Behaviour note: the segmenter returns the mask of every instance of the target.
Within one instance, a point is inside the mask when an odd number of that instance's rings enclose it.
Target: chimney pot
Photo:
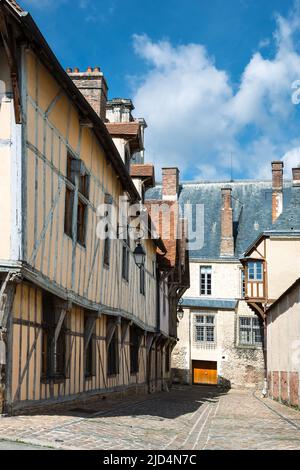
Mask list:
[[[292,169],[293,181],[293,186],[300,186],[300,167],[297,167]]]
[[[93,71],[93,69],[90,65],[87,69],[88,74],[89,73],[92,73]]]
[[[75,67],[74,69],[74,73],[79,73],[80,71],[78,67]]]
[[[99,73],[100,71],[100,66],[99,68],[98,66],[94,68],[94,72],[95,72]]]
[[[72,73],[72,68],[68,67],[67,69],[66,67],[66,72],[68,73]]]

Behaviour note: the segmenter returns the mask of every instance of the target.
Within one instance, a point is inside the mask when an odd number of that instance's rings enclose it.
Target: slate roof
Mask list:
[[[182,305],[182,307],[203,308],[221,309],[225,309],[234,310],[236,307],[238,300],[234,299],[214,299],[192,298],[183,298]]]
[[[300,186],[296,187],[289,188],[289,203],[284,209],[282,214],[272,226],[272,230],[289,230],[293,231],[300,230]]]
[[[221,188],[226,187],[232,187],[232,199],[235,243],[235,256],[231,259],[239,259],[251,243],[263,232],[277,226],[272,226],[272,181],[248,181],[244,180],[232,182],[215,182],[183,183],[180,189],[179,202],[181,206],[188,203],[204,205],[204,244],[202,248],[190,252],[190,259],[206,259],[215,260],[220,259],[220,242],[221,222],[220,217],[222,201],[221,196]],[[278,219],[278,228],[286,224],[286,220],[292,215],[293,211],[298,211],[300,216],[300,188],[292,188],[291,181],[285,181],[283,195],[283,205],[285,209],[282,218]],[[161,185],[147,191],[146,198],[151,199],[161,198]]]

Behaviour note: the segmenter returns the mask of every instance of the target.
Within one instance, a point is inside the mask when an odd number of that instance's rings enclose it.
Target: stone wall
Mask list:
[[[180,321],[178,331],[179,341],[174,349],[172,357],[173,377],[175,382],[186,383],[192,384],[193,380],[192,374],[192,361],[217,361],[218,375],[219,382],[237,388],[250,387],[262,388],[264,377],[264,359],[262,345],[252,346],[239,345],[239,316],[256,316],[244,301],[240,302],[236,311],[224,310],[207,311],[207,309],[196,309],[192,310],[186,309],[182,320]],[[216,325],[216,345],[214,349],[205,349],[194,343],[193,326],[193,314],[201,312],[214,314]]]

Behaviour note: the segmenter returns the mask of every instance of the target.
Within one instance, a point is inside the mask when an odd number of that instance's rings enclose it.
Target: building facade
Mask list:
[[[273,184],[276,188],[275,206],[273,212],[273,224],[265,231],[249,246],[241,260],[244,266],[245,274],[245,300],[252,310],[257,312],[264,324],[265,336],[265,367],[266,389],[271,397],[291,406],[299,407],[299,350],[300,342],[299,319],[300,308],[299,299],[299,284],[300,262],[298,254],[300,250],[300,168],[293,168],[292,173],[292,182],[289,188],[283,188],[283,162],[273,162]]]
[[[96,393],[161,390],[170,380],[170,353],[176,341],[176,331],[170,332],[169,325],[174,323],[174,309],[168,308],[168,319],[163,329],[159,329],[161,285],[158,257],[168,253],[160,237],[152,238],[151,224],[140,227],[144,233],[139,242],[144,252],[144,262],[138,267],[133,254],[138,243],[131,236],[131,229],[120,218],[120,199],[143,208],[142,174],[130,175],[130,161],[133,155],[144,150],[142,137],[145,125],[143,120],[135,121],[134,135],[122,132],[122,145],[115,146],[106,118],[107,84],[99,68],[90,69],[77,80],[79,71],[63,70],[29,14],[23,11],[15,1],[1,1],[0,80],[0,206],[1,211],[0,256],[0,363],[1,370],[0,407],[2,412],[13,413],[34,407],[83,398]],[[115,226],[106,221],[111,213],[118,214]],[[166,276],[163,295],[168,290],[168,280]],[[108,231],[110,236],[99,236]]]
[[[267,336],[267,360],[268,382],[268,392],[270,397],[282,403],[299,409],[300,405],[300,385],[299,381],[300,371],[300,279],[298,278],[269,308],[266,312]]]
[[[215,183],[183,183],[179,190],[179,203],[184,213],[185,205],[191,205],[195,210],[189,224],[201,241],[201,246],[190,250],[190,269],[191,287],[185,294],[181,303],[184,313],[178,325],[178,342],[173,352],[172,363],[175,380],[185,383],[220,384],[235,387],[262,387],[266,376],[266,329],[265,318],[260,309],[261,304],[270,305],[299,275],[299,261],[295,254],[299,251],[296,219],[299,212],[299,188],[296,181],[299,177],[299,169],[293,170],[293,180],[283,180],[283,162],[272,162],[272,179],[268,181],[243,181]],[[147,193],[147,198],[161,197],[162,188],[158,186]],[[268,251],[268,275],[263,264],[256,259],[264,257],[264,246]],[[262,289],[268,285],[268,302],[263,292],[254,295],[253,289]]]

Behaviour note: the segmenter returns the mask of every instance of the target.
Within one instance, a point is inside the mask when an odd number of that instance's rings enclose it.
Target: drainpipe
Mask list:
[[[264,364],[264,384],[263,388],[262,393],[263,398],[266,398],[268,394],[268,379],[267,360],[267,318],[265,313],[264,316],[263,322],[264,332],[263,346]]]

